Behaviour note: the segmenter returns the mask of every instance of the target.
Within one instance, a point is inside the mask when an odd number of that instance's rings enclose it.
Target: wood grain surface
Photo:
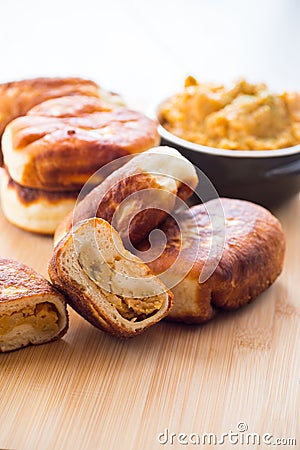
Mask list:
[[[220,435],[230,430],[237,431],[237,424],[242,421],[248,425],[248,432],[269,433],[276,438],[298,438],[297,446],[287,445],[283,448],[300,448],[299,426],[300,336],[299,329],[300,225],[300,197],[295,197],[274,213],[281,219],[287,236],[287,251],[284,271],[277,283],[252,304],[235,313],[225,314],[205,326],[186,326],[177,324],[161,323],[140,336],[128,341],[120,341],[94,328],[75,313],[70,310],[70,329],[66,336],[60,341],[0,355],[0,431],[0,448],[24,450],[45,449],[57,450],[132,449],[152,450],[162,448],[196,448],[193,444],[183,445],[174,440],[164,444],[158,441],[158,433],[195,433],[211,432]],[[1,255],[17,259],[31,266],[45,275],[52,246],[52,238],[37,236],[20,230],[6,222],[1,213],[0,218],[1,235],[0,240]],[[232,445],[228,443],[217,446],[203,446],[200,448],[245,448],[241,445]],[[271,447],[262,444],[245,447],[262,449]]]
[[[67,335],[57,342],[0,355],[0,449],[21,450],[148,450],[192,448],[241,449],[300,448],[299,412],[300,396],[300,333],[300,197],[296,196],[277,211],[287,235],[287,251],[284,272],[276,284],[252,304],[235,313],[225,314],[205,326],[189,326],[161,323],[144,334],[129,341],[120,341],[97,330],[70,310],[70,328]],[[154,105],[183,86],[185,75],[192,74],[204,81],[229,82],[244,75],[253,82],[265,81],[277,90],[299,90],[300,52],[299,26],[300,18],[300,3],[295,0],[234,0],[218,1],[178,0],[142,2],[137,0],[37,1],[1,0],[1,81],[40,76],[63,76],[78,75],[95,79],[104,87],[121,93],[138,104]],[[0,255],[20,260],[46,275],[52,244],[52,239],[24,232],[6,222],[0,210]],[[227,443],[213,446],[181,445],[175,440],[164,445],[158,442],[158,433],[215,433],[219,436],[231,430],[236,431],[239,422],[247,423],[248,432],[267,433],[274,435],[271,445],[235,445]],[[273,446],[275,437],[297,439],[296,445]]]

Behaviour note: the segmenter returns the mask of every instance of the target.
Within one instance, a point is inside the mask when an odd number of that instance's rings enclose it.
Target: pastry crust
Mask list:
[[[152,275],[149,268],[138,258],[125,249],[119,236],[112,226],[102,219],[94,218],[81,223],[63,238],[55,248],[49,266],[49,275],[54,285],[68,296],[68,303],[81,315],[94,326],[113,335],[124,338],[137,335],[166,316],[173,303],[173,296],[158,278]]]
[[[78,194],[78,191],[62,192],[51,192],[35,189],[23,187],[12,180],[9,176],[6,170],[1,170],[1,202],[2,210],[6,218],[13,224],[27,231],[43,234],[53,234],[61,221],[75,206]]]
[[[29,110],[26,115],[33,116],[40,116],[56,118],[65,118],[80,117],[103,112],[109,112],[113,109],[119,107],[126,107],[119,95],[106,92],[99,89],[99,97],[94,97],[83,95],[62,96],[58,98],[53,98],[38,104]]]
[[[18,349],[31,344],[39,344],[52,341],[61,337],[66,333],[68,326],[68,316],[64,296],[60,293],[44,278],[32,269],[16,261],[9,259],[0,259],[0,351],[5,352]]]
[[[130,243],[134,245],[142,240],[166,218],[177,206],[178,198],[184,201],[191,196],[198,183],[197,175],[194,166],[176,150],[168,147],[157,147],[135,156],[130,161],[107,177],[103,182],[96,187],[80,202],[76,206],[75,210],[68,215],[58,227],[54,239],[55,244],[78,222],[92,217],[100,217],[113,224],[114,228],[118,231],[126,245]]]
[[[72,77],[74,78],[39,78],[23,80],[5,83],[0,84],[0,139],[6,126],[9,122],[17,117],[24,115],[34,106],[48,99],[77,94],[85,95],[94,97],[98,97],[102,91],[96,83],[90,80]]]
[[[25,116],[19,117],[8,124],[2,137],[2,149],[5,163],[12,178],[19,184],[36,189],[42,189],[50,191],[75,190],[80,189],[89,178],[100,168],[111,161],[127,154],[142,152],[159,143],[159,138],[156,122],[148,118],[141,113],[124,108],[110,106],[100,99],[84,96],[74,96],[50,100],[34,108]]]
[[[219,200],[212,200],[205,205],[197,205],[183,213],[179,221],[181,229],[187,231],[180,235],[179,228],[174,219],[168,218],[161,227],[167,239],[165,249],[161,256],[148,264],[153,273],[161,274],[170,268],[180,253],[182,271],[187,266],[191,267],[189,273],[174,287],[169,286],[174,294],[175,301],[174,306],[166,319],[190,323],[203,323],[213,318],[218,310],[234,310],[252,301],[275,281],[281,272],[283,265],[285,249],[285,237],[279,221],[268,211],[262,207],[249,202],[223,198],[221,201],[225,216],[226,232],[225,243],[220,261],[211,276],[204,283],[199,283],[199,277],[206,263],[214,263],[210,256],[212,237],[212,229],[210,216],[215,223],[222,223],[223,212],[219,208]],[[150,246],[146,241],[137,246],[140,251],[146,250]],[[222,238],[223,229],[221,225],[220,229],[215,230],[215,239]],[[211,216],[208,215],[207,206]]]

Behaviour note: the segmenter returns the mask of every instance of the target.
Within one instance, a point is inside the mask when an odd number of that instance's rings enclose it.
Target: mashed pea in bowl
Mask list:
[[[230,86],[218,85],[211,83],[199,83],[192,77],[188,77],[183,91],[168,98],[158,106],[157,115],[162,144],[176,148],[206,174],[214,184],[220,196],[225,196],[250,200],[268,207],[275,207],[300,191],[300,95],[296,92],[284,92],[279,94],[271,93],[265,84],[251,84],[242,79]]]

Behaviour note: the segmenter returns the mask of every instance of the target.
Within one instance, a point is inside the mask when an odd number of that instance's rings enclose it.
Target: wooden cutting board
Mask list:
[[[276,213],[281,220],[287,235],[287,251],[284,271],[277,283],[252,304],[235,313],[225,314],[205,326],[189,326],[161,323],[140,336],[128,341],[120,341],[94,328],[71,310],[69,333],[59,342],[28,348],[0,356],[0,448],[22,450],[46,449],[57,450],[133,449],[152,450],[162,448],[175,448],[198,447],[191,444],[183,445],[178,442],[178,434],[182,432],[188,435],[179,437],[182,441],[189,439],[196,441],[196,436],[189,433],[214,433],[220,438],[220,434],[248,427],[247,433],[268,433],[277,438],[298,438],[298,445],[283,448],[300,448],[299,418],[300,346],[299,318],[300,312],[300,197],[295,197]],[[0,213],[0,247],[2,256],[18,259],[45,275],[52,246],[51,238],[34,235],[18,229],[6,222]],[[227,440],[225,444],[208,448],[244,448],[241,444],[233,446]],[[245,448],[275,448],[262,444]],[[172,445],[170,433],[176,433]]]

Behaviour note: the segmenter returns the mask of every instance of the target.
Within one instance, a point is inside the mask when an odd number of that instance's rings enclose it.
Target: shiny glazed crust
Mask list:
[[[154,314],[140,321],[135,322],[122,317],[110,303],[110,294],[93,282],[79,262],[78,249],[74,244],[74,234],[70,231],[56,246],[49,264],[48,270],[51,281],[58,289],[67,295],[68,303],[83,317],[95,327],[121,338],[128,338],[139,334],[165,317],[173,304],[173,295],[163,284],[160,280],[153,275],[147,265],[124,249],[122,242],[117,232],[103,219],[96,218],[87,220],[73,229],[77,239],[91,243],[91,232],[99,248],[109,252],[109,261],[119,265],[117,271],[120,270],[126,277],[126,289],[130,290],[130,271],[143,279],[148,279],[151,292],[159,287],[163,301],[159,310]],[[110,293],[115,294],[113,287]]]
[[[4,313],[11,311],[17,311],[26,306],[40,302],[46,302],[54,304],[59,314],[60,322],[60,328],[58,333],[47,340],[41,339],[37,336],[35,337],[36,343],[41,343],[53,341],[63,336],[66,332],[68,328],[68,315],[64,296],[58,291],[44,278],[31,268],[19,262],[9,259],[0,259],[0,316]],[[7,351],[14,350],[21,347],[11,348],[11,343],[7,342],[0,347],[0,351]],[[26,345],[30,345],[29,341]]]
[[[201,205],[194,206],[187,212],[183,213],[182,219],[188,223],[194,217],[197,227],[184,235],[184,241],[181,240],[178,226],[172,218],[168,218],[161,227],[167,238],[166,248],[160,257],[148,264],[153,273],[160,274],[169,268],[177,258],[182,244],[181,256],[183,266],[191,264],[192,268],[188,274],[179,284],[171,288],[175,299],[174,307],[167,317],[168,320],[190,323],[203,323],[213,318],[219,310],[234,310],[252,301],[272,284],[282,271],[285,249],[285,237],[279,221],[268,211],[262,207],[245,201],[229,199],[221,199],[225,216],[226,230],[226,238],[221,258],[214,272],[205,282],[199,284],[199,276],[209,256],[212,233],[211,223],[205,207]],[[208,201],[210,213],[215,208],[215,219],[218,214],[217,210],[218,200]],[[144,242],[137,247],[142,251],[148,249],[148,243]],[[199,245],[196,257],[193,260],[194,250]],[[222,229],[216,231],[219,238]]]
[[[190,162],[183,157],[174,149],[167,147],[158,147],[149,150],[140,155],[134,156],[130,161],[107,177],[104,181],[92,190],[61,223],[56,230],[54,238],[55,243],[71,230],[72,226],[82,220],[93,217],[101,217],[110,223],[115,220],[113,224],[123,239],[127,240],[127,231],[131,243],[134,245],[144,239],[157,225],[163,221],[176,205],[176,197],[185,200],[191,196],[198,182],[195,170]],[[122,202],[129,198],[126,208],[126,214],[119,214],[120,220],[116,213]],[[138,192],[142,192],[140,198],[133,195]],[[151,193],[143,196],[142,191]],[[157,207],[151,208],[154,203]],[[153,197],[150,196],[153,189]],[[127,228],[127,222],[131,223]]]
[[[148,118],[141,113],[124,108],[117,107],[99,99],[85,96],[74,96],[72,97],[63,97],[45,102],[32,109],[26,116],[19,117],[8,124],[4,132],[2,142],[2,149],[5,163],[12,178],[20,184],[28,187],[50,191],[75,190],[80,189],[93,173],[101,167],[111,161],[127,154],[142,152],[158,143],[159,139],[156,122]]]
[[[5,83],[0,84],[0,139],[7,124],[12,120],[27,113],[32,107],[48,99],[64,96],[78,94],[98,97],[100,92],[99,86],[93,81],[80,78],[36,78]]]

